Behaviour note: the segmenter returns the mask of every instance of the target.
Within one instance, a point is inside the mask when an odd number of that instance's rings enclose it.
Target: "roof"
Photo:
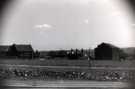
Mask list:
[[[118,48],[118,47],[109,43],[103,43],[105,42],[101,43],[102,44],[98,45],[99,48],[99,46],[103,46],[103,45],[107,46],[111,48]]]
[[[10,46],[2,45],[0,45],[0,52],[8,52]]]
[[[14,44],[15,47],[17,51],[33,51],[33,49],[31,45],[21,45],[23,44],[19,45]]]

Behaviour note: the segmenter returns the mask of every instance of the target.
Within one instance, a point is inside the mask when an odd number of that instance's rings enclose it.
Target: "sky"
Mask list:
[[[4,22],[2,34],[2,39],[0,42],[2,44],[8,45],[13,43],[20,44],[32,44],[33,48],[37,50],[47,50],[60,49],[81,48],[93,48],[95,47],[102,42],[112,43],[113,44],[119,47],[130,47],[135,45],[134,34],[135,25],[132,21],[132,18],[128,8],[125,4],[120,2],[120,0],[17,0],[16,2],[9,6],[5,13],[4,18]]]

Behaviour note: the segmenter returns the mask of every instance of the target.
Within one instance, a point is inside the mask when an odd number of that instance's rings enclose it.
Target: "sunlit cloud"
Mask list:
[[[90,20],[86,19],[85,18],[84,23],[88,24],[90,22],[88,21]]]
[[[121,12],[119,11],[114,11],[113,13],[112,11],[112,16],[120,16],[121,14]]]
[[[51,28],[53,27],[49,24],[43,24],[41,25],[36,25],[35,28],[40,28],[38,29],[47,28]]]

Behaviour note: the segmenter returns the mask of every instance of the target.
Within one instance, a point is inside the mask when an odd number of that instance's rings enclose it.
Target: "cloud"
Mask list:
[[[90,22],[88,21],[90,20],[86,19],[85,18],[84,23],[88,24]]]
[[[40,28],[38,29],[47,28],[51,28],[52,26],[48,24],[43,24],[41,25],[36,25],[35,28]]]

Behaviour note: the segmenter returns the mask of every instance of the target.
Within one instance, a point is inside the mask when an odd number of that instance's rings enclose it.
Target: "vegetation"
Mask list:
[[[135,80],[135,71],[123,70],[114,69],[116,70],[101,69],[103,70],[99,69],[95,69],[83,70],[81,68],[76,70],[76,69],[74,70],[70,69],[72,70],[67,69],[59,70],[58,72],[58,70],[54,68],[52,69],[45,68],[33,67],[35,68],[31,67],[10,67],[12,68],[7,67],[5,68],[1,68],[0,71],[0,79],[13,79],[30,80],[34,79],[43,80],[90,80],[107,81],[128,81]]]

